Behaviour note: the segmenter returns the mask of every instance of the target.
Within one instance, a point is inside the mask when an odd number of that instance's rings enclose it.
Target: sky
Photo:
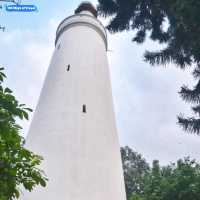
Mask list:
[[[177,124],[177,115],[183,112],[186,116],[191,115],[190,105],[183,102],[178,93],[183,84],[190,86],[194,84],[190,70],[183,71],[171,65],[165,67],[157,66],[153,67],[143,61],[143,54],[146,49],[151,50],[160,49],[159,45],[148,40],[142,45],[134,44],[131,40],[134,34],[133,32],[128,32],[112,35],[108,33],[108,56],[113,94],[118,133],[121,146],[128,145],[136,151],[142,154],[145,159],[149,162],[157,158],[163,166],[178,159],[189,156],[200,161],[200,136],[197,136],[185,133]],[[1,65],[5,67],[5,71],[8,77],[5,84],[13,90],[20,103],[24,103],[30,107],[35,109],[50,60],[54,49],[55,31],[61,20],[72,14],[81,1],[77,0],[70,1],[64,0],[54,1],[44,0],[40,1],[34,0],[22,0],[22,4],[35,4],[38,8],[38,12],[30,13],[11,13],[5,11],[5,3],[2,3],[3,7],[0,13],[1,16],[0,25],[6,26],[5,32],[0,31],[0,55]],[[24,128],[23,132],[26,137],[31,120],[27,122],[20,122]],[[105,25],[106,23],[104,19],[100,19]],[[98,3],[94,0],[90,2]]]

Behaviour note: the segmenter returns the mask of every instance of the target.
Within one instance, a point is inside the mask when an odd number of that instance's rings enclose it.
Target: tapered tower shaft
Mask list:
[[[46,77],[45,81],[30,129],[27,141],[27,145],[30,149],[44,157],[44,161],[42,167],[48,176],[49,180],[46,188],[39,188],[31,193],[25,193],[24,200],[125,200],[125,193],[119,144],[116,130],[110,81],[108,64],[106,52],[107,46],[107,41],[106,32],[103,26],[96,18],[96,11],[90,3],[84,3],[79,6],[74,15],[67,18],[59,25],[56,36],[56,47]]]

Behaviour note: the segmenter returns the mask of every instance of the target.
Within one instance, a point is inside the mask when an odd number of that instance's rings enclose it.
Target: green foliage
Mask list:
[[[196,161],[189,158],[181,159],[176,162],[166,166],[161,167],[158,160],[154,160],[151,168],[146,162],[141,156],[141,155],[135,152],[129,147],[122,147],[121,150],[122,160],[124,172],[125,181],[127,196],[127,200],[200,200],[200,165]]]
[[[3,68],[0,68],[0,200],[11,200],[15,198],[19,198],[20,194],[20,188],[23,186],[26,190],[31,191],[37,185],[45,186],[47,179],[44,174],[38,167],[42,161],[42,157],[36,155],[32,152],[24,148],[24,140],[20,133],[21,127],[17,124],[16,119],[18,118],[22,120],[24,119],[28,120],[28,112],[33,110],[26,108],[24,104],[19,104],[12,92],[9,88],[4,88],[3,85],[4,78],[6,77],[3,72]]]
[[[132,193],[142,194],[143,192],[144,185],[142,180],[144,176],[149,169],[149,166],[145,160],[146,159],[143,159],[141,155],[135,152],[130,148],[127,146],[121,148],[121,152],[123,167],[125,180],[125,184],[127,197],[128,200],[132,195]],[[131,200],[136,200],[137,198],[138,197],[133,197],[136,198]]]
[[[143,200],[143,198],[137,194],[133,193],[131,197],[130,196],[129,200]]]
[[[194,161],[187,158],[183,159],[178,160],[176,164],[172,164],[165,167],[160,166],[158,161],[154,161],[151,170],[147,172],[143,180],[144,184],[144,194],[134,194],[129,200],[137,200],[135,199],[142,200],[200,200],[200,168],[199,164]]]
[[[183,69],[189,66],[194,68],[193,76],[197,79],[197,83],[193,89],[183,86],[180,92],[181,97],[187,102],[191,102],[195,105],[193,110],[196,116],[197,117],[185,118],[181,114],[178,118],[178,122],[185,130],[193,133],[200,134],[200,109],[198,109],[200,106],[200,39],[200,17],[199,13],[200,7],[200,0],[98,0],[99,4],[98,9],[100,14],[106,17],[111,17],[111,20],[107,28],[113,33],[128,30],[133,30],[135,34],[133,41],[139,43],[143,43],[147,37],[164,45],[163,49],[154,52],[146,51],[144,56],[146,61],[153,65],[165,65],[172,62],[182,69]]]

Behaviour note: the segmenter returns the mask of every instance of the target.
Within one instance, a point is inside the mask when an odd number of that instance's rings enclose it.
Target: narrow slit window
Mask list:
[[[67,66],[67,71],[70,71],[70,65]]]
[[[83,113],[86,113],[86,105],[83,105],[83,110],[82,108]]]

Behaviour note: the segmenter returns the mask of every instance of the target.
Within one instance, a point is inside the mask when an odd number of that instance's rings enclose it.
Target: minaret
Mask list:
[[[46,77],[44,84],[27,139],[27,147],[38,154],[43,156],[44,160],[42,166],[49,179],[46,188],[39,187],[32,192],[24,194],[23,200],[126,200],[120,152],[120,148],[116,129],[111,88],[107,55],[107,39],[106,32],[103,26],[97,18],[97,10],[88,2],[84,2],[76,9],[75,14],[63,20],[57,29],[55,45],[55,49]]]

